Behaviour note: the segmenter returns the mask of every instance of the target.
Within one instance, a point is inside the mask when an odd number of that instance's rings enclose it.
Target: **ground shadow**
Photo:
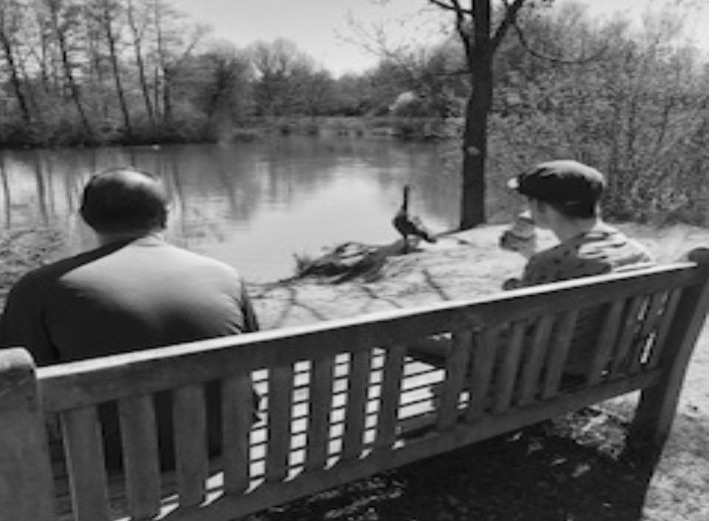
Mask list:
[[[251,516],[250,521],[309,521],[326,519],[340,521],[445,521],[450,520],[541,521],[636,521],[641,519],[645,495],[651,476],[651,470],[620,458],[625,430],[615,419],[596,411],[586,410],[553,422],[548,422],[435,457]]]

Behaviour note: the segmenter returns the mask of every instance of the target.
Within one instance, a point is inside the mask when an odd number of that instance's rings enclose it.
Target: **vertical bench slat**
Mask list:
[[[347,460],[359,457],[362,451],[364,439],[364,432],[372,354],[372,350],[366,349],[352,353],[349,368],[347,406],[345,422],[345,428],[341,458]]]
[[[120,420],[126,491],[129,511],[133,518],[142,519],[153,517],[160,511],[161,493],[161,485],[156,418],[153,400],[151,395],[142,395],[118,400],[118,411]]]
[[[628,373],[633,374],[639,372],[642,368],[643,358],[646,352],[651,335],[661,317],[661,314],[668,295],[668,291],[659,291],[653,295],[650,299],[645,316],[636,338],[636,342],[629,361]]]
[[[313,362],[309,390],[309,416],[307,457],[305,467],[307,471],[314,471],[324,468],[327,462],[329,442],[329,430],[333,391],[333,382],[335,370],[335,362],[334,357],[323,357]]]
[[[512,328],[506,346],[506,352],[498,370],[498,377],[495,386],[495,397],[494,412],[501,412],[508,408],[513,397],[514,387],[523,349],[526,321],[521,320],[512,324]]]
[[[176,456],[176,463],[179,503],[182,507],[194,506],[204,502],[206,491],[206,480],[208,476],[208,457],[205,395],[203,385],[195,384],[178,388],[174,392],[173,412],[174,416],[174,436]]]
[[[656,337],[651,349],[650,355],[646,363],[646,368],[650,369],[657,366],[661,357],[664,342],[672,324],[673,318],[679,304],[682,294],[682,288],[677,288],[670,294],[665,306],[665,310],[662,317],[657,326],[657,330]]]
[[[473,339],[473,331],[455,332],[452,337],[452,345],[446,363],[446,374],[439,406],[437,413],[437,430],[444,431],[452,428],[458,419],[458,401],[464,386]]]
[[[587,378],[588,385],[594,385],[602,379],[603,373],[607,366],[609,361],[612,361],[616,338],[620,327],[625,301],[619,300],[610,304],[605,317],[604,321],[601,325],[598,335],[596,347],[594,355]]]
[[[496,352],[498,348],[501,328],[497,325],[483,330],[477,330],[474,334],[474,346],[471,364],[471,375],[469,380],[470,396],[469,404],[466,415],[466,422],[473,423],[482,417],[486,408],[486,404],[494,372]]]
[[[96,407],[89,406],[76,409],[67,410],[60,415],[73,501],[73,509],[76,521],[109,521],[109,510],[106,469],[105,470],[100,424]]]
[[[642,316],[645,310],[646,298],[640,295],[628,300],[625,312],[625,317],[621,331],[619,335],[613,356],[612,368],[608,376],[610,380],[615,379],[625,371],[623,365],[627,363],[629,353],[632,348],[632,344]]]
[[[291,435],[291,416],[292,396],[294,380],[294,370],[291,365],[272,368],[269,373],[268,390],[268,435],[265,479],[269,482],[281,482],[288,476],[289,468],[288,469]]]
[[[534,326],[533,340],[527,353],[523,369],[522,384],[519,390],[519,395],[517,401],[518,405],[523,405],[532,402],[535,398],[537,387],[543,371],[543,366],[547,350],[547,344],[553,331],[554,315],[546,315],[539,318],[537,322]]]
[[[383,370],[383,375],[379,400],[379,406],[375,444],[375,450],[387,450],[392,447],[396,438],[401,391],[404,375],[404,365],[407,349],[406,344],[399,344],[389,347],[386,351],[386,355]]]
[[[250,455],[250,430],[254,420],[255,408],[252,383],[249,375],[240,375],[221,382],[222,412],[222,439],[224,474],[224,487],[226,493],[235,493],[244,491],[248,488],[250,481],[249,465]]]
[[[569,352],[578,316],[578,310],[566,312],[561,314],[556,321],[556,327],[555,342],[548,358],[543,395],[544,398],[549,398],[557,394],[559,388],[564,366]]]

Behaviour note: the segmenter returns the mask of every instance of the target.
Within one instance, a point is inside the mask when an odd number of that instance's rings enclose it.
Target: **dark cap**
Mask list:
[[[594,168],[573,160],[555,160],[541,163],[513,178],[508,181],[508,186],[526,196],[542,201],[564,205],[591,205],[597,202],[606,184],[603,174]]]

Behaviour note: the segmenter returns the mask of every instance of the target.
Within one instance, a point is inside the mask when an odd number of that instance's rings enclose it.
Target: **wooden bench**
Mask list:
[[[628,442],[630,447],[657,455],[668,435],[689,359],[708,312],[708,252],[702,248],[686,262],[496,294],[487,298],[447,303],[301,327],[205,341],[36,369],[25,349],[0,350],[0,517],[4,521],[48,521],[53,520],[102,521],[111,519],[228,520],[541,421],[632,391],[641,391]],[[574,386],[562,386],[563,370],[580,310],[596,306],[604,308],[596,340],[596,352],[585,378]],[[172,390],[176,470],[160,469],[153,394]],[[121,429],[124,471],[109,474],[104,463],[98,405],[115,402]],[[410,360],[406,347],[418,340],[443,332],[451,335],[452,349],[443,369]],[[208,381],[221,382],[222,450],[218,457],[208,457],[205,388]],[[57,417],[63,440],[62,458],[52,459],[47,424]],[[253,389],[262,396],[262,420],[253,421]]]

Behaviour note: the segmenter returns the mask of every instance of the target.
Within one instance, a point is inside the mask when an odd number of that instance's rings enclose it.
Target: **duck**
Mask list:
[[[402,253],[408,251],[409,245],[409,237],[413,236],[431,243],[437,242],[435,238],[422,223],[420,219],[416,216],[410,216],[408,208],[409,204],[409,197],[411,188],[410,185],[405,185],[403,189],[403,197],[402,204],[392,221],[393,225],[402,237],[403,241]]]

